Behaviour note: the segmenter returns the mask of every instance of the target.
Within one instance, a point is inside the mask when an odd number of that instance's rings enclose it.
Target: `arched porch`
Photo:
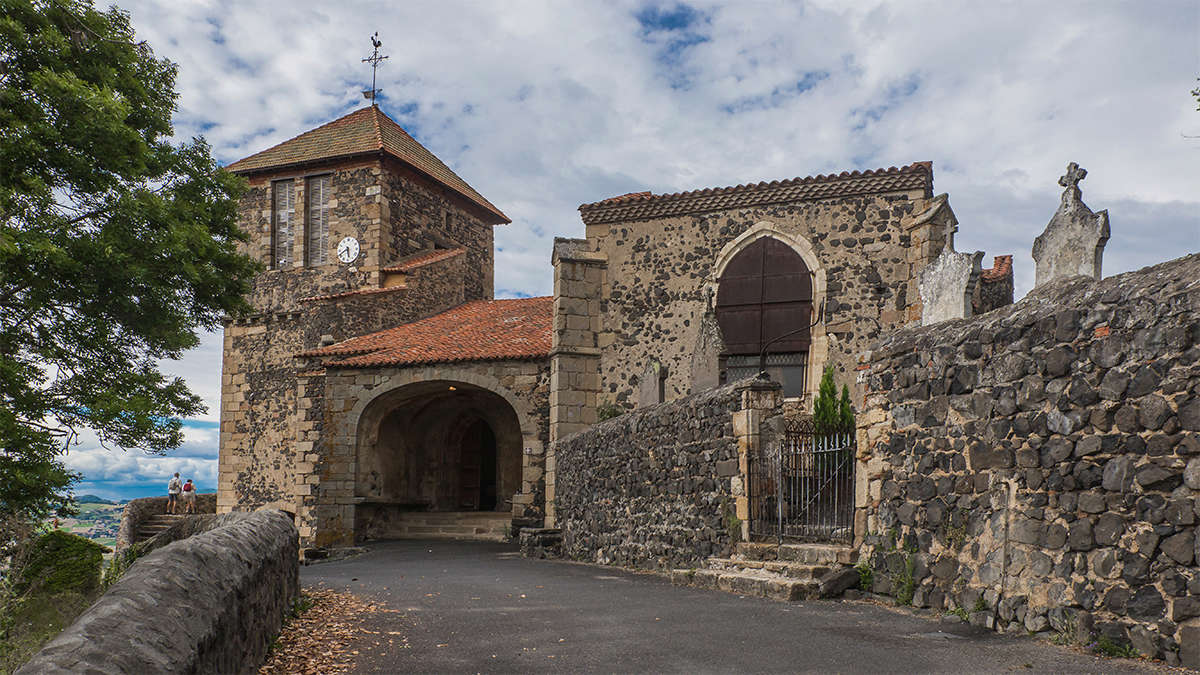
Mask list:
[[[355,451],[355,539],[411,536],[447,536],[501,538],[512,522],[514,500],[522,490],[525,469],[523,459],[524,437],[529,433],[506,393],[463,381],[446,379],[414,382],[398,386],[371,399],[358,418]]]

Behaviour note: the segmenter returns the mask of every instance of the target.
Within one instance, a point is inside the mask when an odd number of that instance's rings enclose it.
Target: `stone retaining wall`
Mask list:
[[[281,511],[260,511],[252,513],[233,513],[212,517],[210,530],[160,548],[135,562],[118,582],[71,625],[16,672],[22,675],[89,672],[122,673],[255,673],[298,595],[298,537],[291,518]]]
[[[134,543],[137,531],[141,524],[151,516],[166,514],[167,496],[142,498],[131,500],[124,506],[115,544],[115,550],[121,551]],[[216,493],[197,494],[196,500],[197,512],[203,514],[216,513]]]
[[[557,522],[562,531],[562,552],[565,557],[610,565],[657,569],[687,568],[701,565],[706,557],[726,553],[741,536],[746,507],[742,473],[745,453],[758,442],[758,430],[767,411],[778,410],[779,384],[749,380],[635,411],[595,425],[556,443],[557,483]]]
[[[1096,282],[1082,278],[1052,282],[1015,305],[978,317],[902,331],[876,345],[859,368],[868,395],[859,422],[860,462],[856,529],[874,572],[875,589],[925,607],[968,610],[973,622],[1008,631],[1067,634],[1083,642],[1100,637],[1133,646],[1143,654],[1200,667],[1200,542],[1197,538],[1200,499],[1200,254]]]

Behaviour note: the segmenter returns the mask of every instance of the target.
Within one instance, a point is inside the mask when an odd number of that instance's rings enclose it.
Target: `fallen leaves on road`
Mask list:
[[[360,635],[374,633],[363,627],[364,615],[382,610],[379,605],[364,600],[350,593],[318,588],[306,588],[302,596],[313,604],[284,626],[265,665],[260,668],[259,675],[272,675],[297,674],[310,675],[348,672],[353,666],[358,650],[346,650]]]

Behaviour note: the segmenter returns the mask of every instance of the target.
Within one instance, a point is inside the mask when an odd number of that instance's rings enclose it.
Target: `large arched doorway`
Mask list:
[[[766,369],[771,378],[782,384],[785,396],[799,397],[805,394],[813,303],[812,276],[802,257],[785,243],[771,237],[763,237],[754,241],[737,253],[724,268],[718,281],[716,314],[727,350],[722,356],[722,380],[729,382],[756,375],[760,368],[760,355],[765,353]]]
[[[355,489],[357,539],[419,535],[425,527],[431,536],[459,534],[467,536],[494,520],[499,528],[511,522],[514,496],[522,489],[522,430],[515,410],[500,394],[464,382],[437,381],[414,383],[383,394],[364,409],[358,425]],[[454,531],[455,523],[463,524],[463,532]]]

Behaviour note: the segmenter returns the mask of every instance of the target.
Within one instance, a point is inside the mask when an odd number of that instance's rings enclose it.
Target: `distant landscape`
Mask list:
[[[125,503],[101,498],[94,495],[83,495],[76,497],[78,514],[71,517],[55,519],[59,528],[109,547],[114,547],[122,513]]]

